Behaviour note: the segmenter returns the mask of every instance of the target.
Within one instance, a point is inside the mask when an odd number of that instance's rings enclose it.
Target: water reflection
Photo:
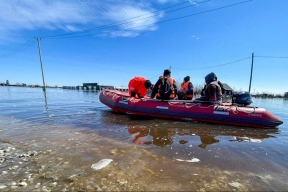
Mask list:
[[[44,92],[43,90],[44,94],[45,106],[44,112],[48,117],[48,106],[46,94],[46,88]]]
[[[162,128],[150,128],[132,127],[133,128],[128,128],[128,130],[129,134],[134,135],[133,143],[138,144],[145,144],[149,145],[152,144],[154,145],[163,147],[171,145],[173,142],[173,141],[172,137],[175,133],[176,132],[170,129]],[[150,139],[149,136],[152,137],[151,140],[152,141],[146,141],[144,140]],[[141,137],[144,141],[139,141]]]
[[[209,145],[215,144],[221,142],[221,140],[225,141],[234,142],[251,142],[258,143],[262,142],[262,140],[270,138],[276,138],[275,134],[276,134],[280,131],[277,129],[251,129],[243,130],[245,129],[228,128],[221,129],[207,128],[201,127],[200,129],[192,128],[164,128],[160,127],[154,128],[149,128],[141,126],[128,126],[128,132],[131,136],[133,143],[138,144],[153,145],[163,147],[169,146],[173,144],[188,145],[189,143],[196,142],[198,147],[204,149]]]
[[[220,142],[220,140],[214,138],[214,136],[206,135],[208,136],[202,136],[200,137],[201,143],[201,144],[197,146],[204,149],[205,149],[207,145],[208,145]]]

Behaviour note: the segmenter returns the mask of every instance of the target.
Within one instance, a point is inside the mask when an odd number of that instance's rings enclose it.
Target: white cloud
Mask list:
[[[119,0],[102,0],[100,1],[90,0],[23,0],[9,0],[5,1],[0,1],[0,37],[4,38],[5,37],[17,36],[21,32],[25,31],[46,30],[52,34],[54,30],[62,30],[65,32],[72,32],[84,30],[84,29],[108,25],[112,23],[122,22],[131,18],[135,18],[130,22],[127,21],[119,26],[111,28],[112,35],[131,37],[138,35],[143,31],[156,30],[157,26],[152,23],[157,22],[163,15],[156,15],[152,13],[154,10],[148,2],[137,3],[132,0],[121,1]],[[144,15],[141,17],[137,17],[140,15]],[[119,30],[119,32],[114,32]]]
[[[129,5],[125,5],[123,6],[116,6],[110,7],[110,8],[107,12],[107,17],[111,20],[119,22],[120,26],[120,28],[125,30],[129,30],[129,34],[130,33],[134,31],[138,34],[140,31],[151,30],[155,30],[157,27],[153,24],[162,16],[161,14],[157,16],[153,14],[149,11],[148,10],[140,9]],[[128,19],[133,18],[133,21]],[[117,11],[117,10],[121,10],[122,11]]]
[[[179,0],[156,0],[159,2],[157,3],[163,4],[168,3],[172,3],[179,2]],[[198,4],[196,3],[200,0],[189,0],[189,2],[193,4]]]
[[[188,1],[192,4],[195,4],[196,6],[197,2],[198,1],[193,0],[190,0]]]
[[[201,38],[194,35],[192,35],[192,38],[198,40]]]
[[[170,2],[177,2],[177,0],[158,0],[159,3],[164,4]]]
[[[111,32],[111,36],[114,37],[120,37],[118,36],[125,37],[134,37],[139,35],[139,33],[128,31],[114,31],[116,32]]]

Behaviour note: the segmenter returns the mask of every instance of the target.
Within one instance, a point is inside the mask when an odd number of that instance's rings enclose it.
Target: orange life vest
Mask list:
[[[187,99],[192,99],[194,95],[193,96],[193,91],[192,93],[186,92],[188,91],[188,87],[191,82],[192,85],[191,81],[186,81],[188,82],[183,82],[181,85],[181,87],[184,91],[186,94]]]
[[[192,99],[194,95],[193,96],[193,92],[191,93],[188,92],[187,94],[189,84],[191,83],[192,84],[189,80],[188,82],[184,82],[181,84],[181,88],[183,89],[186,94],[187,99]]]
[[[188,82],[184,82],[181,84],[181,88],[185,91],[185,94],[188,90],[188,88],[189,80]]]

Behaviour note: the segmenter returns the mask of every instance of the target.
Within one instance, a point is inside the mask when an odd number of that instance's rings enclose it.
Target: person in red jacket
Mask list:
[[[152,85],[150,81],[151,80],[144,79],[146,78],[139,76],[135,76],[137,77],[132,78],[129,82],[128,86],[129,94],[131,97],[135,97],[137,96],[139,98],[143,98],[146,94],[148,90],[151,86]]]

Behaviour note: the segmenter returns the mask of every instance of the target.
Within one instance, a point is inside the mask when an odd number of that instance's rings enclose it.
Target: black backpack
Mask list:
[[[164,76],[161,80],[160,89],[160,96],[162,100],[169,100],[170,98],[170,96],[172,92],[173,88],[169,80],[169,78],[165,77]]]

